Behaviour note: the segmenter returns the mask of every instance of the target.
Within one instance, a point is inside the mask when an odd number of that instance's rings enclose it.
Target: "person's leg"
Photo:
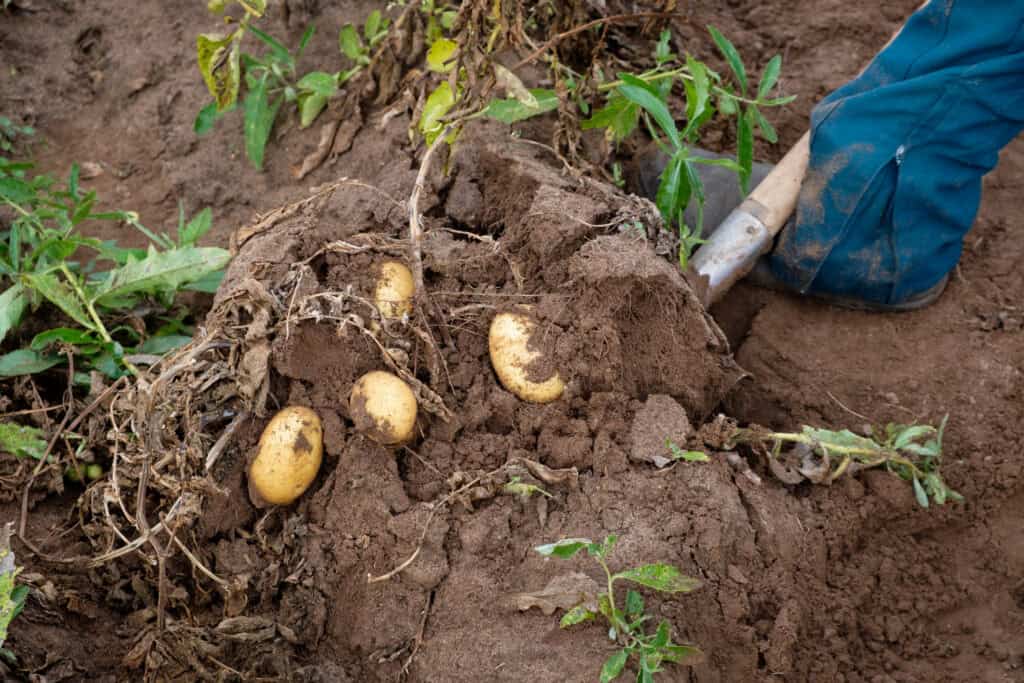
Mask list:
[[[948,0],[933,2],[912,17],[902,32],[859,78],[827,97],[812,114],[811,160],[798,206],[795,224],[784,230],[770,259],[773,274],[788,287],[800,292],[859,300],[870,304],[897,305],[914,299],[941,283],[959,259],[963,237],[972,225],[980,199],[981,177],[997,164],[999,150],[1024,128],[1024,7],[1019,3],[995,3],[982,0]]]
[[[1024,127],[1024,3],[994,3],[983,0],[945,0],[931,3],[913,16],[896,39],[858,77],[829,96],[812,113],[811,159],[795,218],[782,232],[774,252],[762,260],[751,277],[756,283],[813,295],[843,305],[885,310],[908,310],[936,299],[959,256],[963,236],[972,224],[980,198],[981,177],[997,163],[998,151]],[[699,166],[709,202],[705,214],[705,236],[742,200],[737,179],[724,168]],[[654,199],[665,155],[641,154],[636,175],[640,192]],[[767,164],[756,166],[752,187],[771,169]],[[686,220],[695,220],[692,206]]]

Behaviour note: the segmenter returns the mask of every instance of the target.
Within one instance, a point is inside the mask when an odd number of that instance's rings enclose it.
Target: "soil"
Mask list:
[[[183,647],[165,649],[161,680],[218,679],[361,681],[423,681],[593,681],[612,648],[600,625],[559,630],[556,616],[517,608],[517,597],[579,572],[600,580],[592,562],[544,560],[531,548],[562,537],[619,535],[613,567],[669,561],[704,584],[681,597],[644,594],[653,613],[706,653],[701,664],[667,668],[664,681],[1024,681],[1024,398],[1021,393],[1024,364],[1024,246],[1014,231],[1024,171],[1024,142],[1011,143],[985,184],[984,203],[949,289],[935,306],[911,314],[879,315],[845,311],[740,284],[707,316],[685,280],[634,231],[604,227],[650,209],[605,184],[566,176],[550,153],[514,139],[497,123],[475,126],[429,177],[420,207],[429,228],[424,250],[428,290],[448,319],[450,340],[426,340],[401,322],[381,330],[421,395],[417,435],[407,448],[381,447],[354,428],[348,400],[353,382],[368,370],[387,369],[360,298],[372,298],[374,275],[406,228],[406,204],[418,167],[402,115],[379,129],[373,116],[347,152],[299,182],[290,171],[315,145],[319,133],[286,123],[270,146],[265,174],[247,167],[237,116],[197,140],[191,120],[206,99],[191,56],[195,31],[212,27],[202,4],[18,1],[0,28],[2,114],[27,116],[45,141],[35,149],[42,168],[63,175],[72,161],[95,161],[104,171],[86,184],[159,229],[174,226],[179,198],[189,210],[214,206],[213,243],[225,244],[235,229],[334,180],[350,178],[298,211],[244,232],[215,311],[251,295],[254,282],[276,295],[291,281],[296,301],[338,291],[366,326],[303,318],[285,302],[287,329],[245,349],[270,367],[269,406],[296,404],[314,407],[324,423],[325,462],[310,491],[286,510],[261,511],[248,502],[244,465],[269,415],[247,421],[217,465],[218,492],[209,496],[191,542],[211,570],[241,589],[216,591],[179,557],[167,568],[175,588],[168,611]],[[724,456],[657,469],[651,462],[666,441],[694,443],[692,430],[720,410],[737,420],[790,430],[803,424],[856,429],[865,423],[937,421],[948,412],[945,475],[965,504],[919,510],[908,486],[879,471],[841,478],[834,486],[783,485],[755,462],[753,471]],[[756,64],[783,53],[783,90],[801,97],[775,118],[782,142],[758,154],[775,160],[803,132],[812,103],[858,71],[918,3],[741,1],[691,4],[675,27],[680,47],[710,58],[701,27],[713,22]],[[103,573],[68,570],[14,546],[34,591],[7,644],[22,661],[14,680],[140,680],[144,664],[137,654],[153,624],[152,571],[130,560]],[[536,344],[569,381],[564,398],[543,406],[523,403],[500,387],[487,360],[487,325],[492,314],[527,304],[539,323]],[[337,62],[332,26],[362,18],[374,3],[301,3],[267,23],[293,45],[311,17],[322,27],[303,60],[310,66]],[[26,535],[62,557],[92,553],[68,527],[76,496],[72,490],[34,504]],[[524,468],[522,480],[542,485],[553,498],[505,496],[492,472],[508,463],[541,462],[555,484]],[[320,250],[334,241],[358,243],[368,231],[385,240],[358,254]],[[389,580],[367,583],[401,564],[419,547],[415,560]],[[17,519],[19,501],[0,504],[0,520]],[[730,146],[728,130],[710,145]]]

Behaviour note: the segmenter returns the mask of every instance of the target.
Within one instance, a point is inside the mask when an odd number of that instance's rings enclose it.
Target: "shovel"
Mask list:
[[[770,250],[774,239],[794,211],[808,163],[810,131],[807,131],[738,207],[731,212],[697,251],[691,261],[691,266],[698,276],[698,282],[706,277],[703,303],[707,307],[719,300],[736,282],[750,273],[759,258]],[[897,30],[882,49],[888,47],[901,32]],[[923,9],[930,0],[926,0],[917,9]]]
[[[703,303],[708,306],[715,302],[737,282],[750,272],[759,258],[770,249],[774,239],[794,211],[809,158],[809,131],[800,139],[736,209],[732,211],[697,251],[690,263],[700,279],[707,278]]]

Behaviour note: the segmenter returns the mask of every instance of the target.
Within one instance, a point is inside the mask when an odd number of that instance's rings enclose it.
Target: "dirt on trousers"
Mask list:
[[[986,182],[983,206],[949,290],[935,307],[908,315],[874,315],[844,311],[741,285],[706,319],[683,280],[636,234],[618,227],[645,207],[603,185],[569,179],[547,153],[510,140],[507,127],[493,125],[474,131],[451,159],[449,176],[434,172],[421,204],[430,232],[424,250],[430,292],[450,318],[455,353],[437,359],[430,342],[396,326],[394,332],[415,379],[440,388],[436,413],[425,409],[411,450],[382,449],[353,431],[347,410],[350,385],[362,372],[385,367],[381,352],[353,319],[382,259],[402,256],[389,241],[405,237],[405,203],[417,170],[400,119],[384,130],[366,127],[349,152],[299,185],[288,169],[316,140],[290,130],[270,152],[265,176],[246,169],[235,130],[194,142],[190,119],[205,98],[190,58],[194,29],[206,18],[202,7],[98,2],[39,4],[0,25],[0,54],[20,75],[5,74],[0,96],[5,111],[31,106],[45,138],[44,163],[62,172],[72,160],[98,160],[111,170],[93,181],[159,225],[180,197],[215,207],[222,242],[236,225],[347,176],[351,179],[294,214],[246,234],[228,282],[264,285],[275,319],[294,321],[250,346],[267,359],[269,403],[313,406],[324,420],[327,458],[313,489],[294,506],[267,516],[247,502],[243,469],[265,421],[254,418],[219,464],[220,497],[209,498],[196,538],[210,569],[244,587],[244,602],[196,586],[187,563],[174,564],[170,575],[186,596],[171,601],[183,646],[165,661],[164,680],[233,679],[232,669],[268,680],[394,681],[409,658],[408,681],[593,681],[612,647],[600,625],[559,630],[556,616],[516,609],[513,597],[569,571],[593,572],[588,563],[544,561],[531,547],[564,536],[621,536],[612,566],[668,561],[704,582],[692,595],[647,601],[685,639],[703,647],[705,662],[666,670],[665,681],[1024,681],[1024,426],[1024,319],[1018,199],[1024,179],[1024,146],[1015,141]],[[714,411],[789,431],[804,423],[856,429],[865,422],[936,422],[948,412],[946,475],[967,503],[923,512],[904,483],[877,472],[842,479],[831,487],[790,486],[737,471],[721,458],[659,470],[637,459],[667,437],[679,441]],[[676,31],[699,47],[704,23],[719,25],[754,63],[783,53],[788,90],[802,97],[779,118],[781,145],[761,154],[774,158],[803,131],[812,102],[856,73],[917,3],[771,2],[693,3]],[[152,618],[145,566],[122,565],[118,584],[95,572],[71,573],[21,552],[28,573],[42,577],[8,642],[41,680],[140,680],[126,659]],[[571,380],[567,397],[549,406],[526,405],[501,389],[487,362],[487,321],[497,311],[517,308],[531,302],[546,334],[539,341]],[[548,488],[554,499],[505,497],[486,474],[514,459],[578,472]],[[72,495],[43,499],[29,517],[28,536],[42,540],[63,530]],[[480,479],[430,521],[417,559],[389,581],[366,583],[404,562],[420,543],[432,500]],[[303,8],[325,26],[363,17],[372,2],[323,8]],[[48,106],[55,93],[77,105],[73,113]],[[0,520],[17,518],[17,502],[0,506]],[[75,555],[75,537],[50,544]],[[232,628],[200,635],[229,618]]]

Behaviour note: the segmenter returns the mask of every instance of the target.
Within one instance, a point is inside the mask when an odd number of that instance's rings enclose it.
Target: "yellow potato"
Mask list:
[[[250,497],[259,505],[265,504],[286,505],[291,503],[303,494],[316,477],[322,461],[323,439],[321,420],[314,411],[305,407],[293,406],[284,408],[273,417],[261,435],[256,455],[249,467]]]
[[[492,322],[489,333],[489,346],[491,362],[503,386],[522,400],[537,403],[547,403],[559,399],[565,388],[565,384],[557,372],[541,383],[529,380],[527,370],[530,364],[541,358],[541,352],[528,348],[530,338],[536,326],[532,318],[523,313],[506,313],[497,314]]]
[[[382,264],[379,278],[377,282],[374,296],[375,304],[383,317],[389,319],[399,319],[412,312],[412,301],[415,290],[413,277],[411,272],[404,264],[394,261],[387,261]]]
[[[372,371],[362,376],[353,387],[350,399],[350,412],[356,428],[381,444],[398,444],[409,440],[413,435],[417,412],[417,404],[415,395],[408,385],[400,378],[390,373],[382,371]]]

